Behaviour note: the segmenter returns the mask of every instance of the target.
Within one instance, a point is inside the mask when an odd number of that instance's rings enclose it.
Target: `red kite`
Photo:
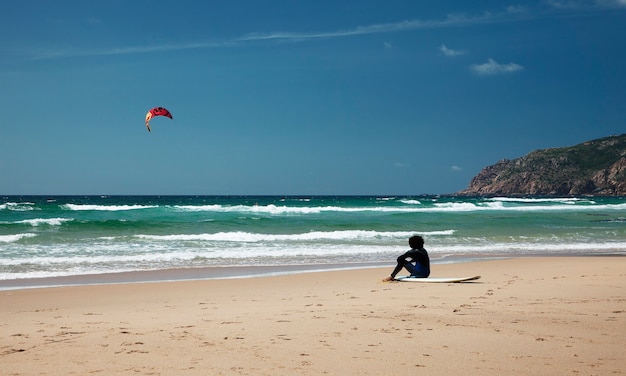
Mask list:
[[[155,107],[148,111],[146,115],[146,121],[145,119],[146,127],[150,133],[151,129],[149,125],[150,120],[155,116],[163,116],[171,118],[169,119],[173,119],[173,118],[170,112],[166,109],[162,107]]]

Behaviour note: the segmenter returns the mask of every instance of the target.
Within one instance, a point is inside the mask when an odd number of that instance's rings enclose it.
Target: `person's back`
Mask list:
[[[409,239],[410,250],[397,258],[397,264],[391,275],[383,280],[385,282],[393,280],[397,274],[397,273],[401,271],[403,267],[408,270],[411,276],[419,278],[427,278],[430,274],[430,265],[428,253],[424,248],[424,239],[420,236],[415,235]]]

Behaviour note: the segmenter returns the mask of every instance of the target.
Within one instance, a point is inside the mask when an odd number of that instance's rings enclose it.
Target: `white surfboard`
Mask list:
[[[432,283],[456,283],[460,282],[471,281],[479,279],[481,276],[475,275],[477,276],[459,277],[439,277],[419,278],[408,276],[399,276],[395,277],[395,280],[403,282],[409,282]]]

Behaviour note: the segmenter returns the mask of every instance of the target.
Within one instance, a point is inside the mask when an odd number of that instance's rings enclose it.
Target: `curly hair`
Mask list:
[[[424,240],[422,236],[417,235],[410,238],[409,239],[409,244],[412,249],[418,249],[423,248],[424,242]]]

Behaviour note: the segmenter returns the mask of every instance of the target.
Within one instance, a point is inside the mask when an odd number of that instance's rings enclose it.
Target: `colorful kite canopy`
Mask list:
[[[166,109],[162,107],[155,107],[148,111],[146,115],[146,121],[145,119],[146,126],[149,132],[151,131],[151,127],[150,129],[149,123],[152,118],[152,117],[159,116],[163,116],[171,118],[169,119],[173,119],[173,118],[170,112]]]

